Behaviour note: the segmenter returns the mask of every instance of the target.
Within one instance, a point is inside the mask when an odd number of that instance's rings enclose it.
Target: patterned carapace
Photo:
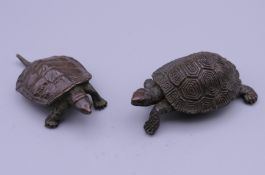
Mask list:
[[[75,86],[82,83],[87,82],[92,78],[92,75],[76,60],[70,57],[62,56],[54,56],[52,57],[38,60],[31,63],[22,73],[19,77],[17,82],[16,89],[26,97],[31,100],[37,103],[44,105],[49,105],[65,93],[67,92]]]
[[[237,97],[241,84],[238,72],[233,64],[219,55],[217,54],[206,52],[200,52],[173,61],[163,66],[153,73],[152,78],[162,89],[166,98],[174,108],[176,110],[182,112],[195,114],[196,113],[201,113],[210,111],[227,104],[232,100]]]

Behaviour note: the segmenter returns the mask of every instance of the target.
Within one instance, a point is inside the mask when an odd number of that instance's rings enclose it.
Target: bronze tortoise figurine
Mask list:
[[[56,128],[59,124],[61,120],[64,111],[71,106],[75,107],[83,113],[87,114],[91,113],[91,103],[87,94],[89,94],[92,98],[95,109],[102,109],[106,107],[107,103],[98,93],[89,82],[92,76],[78,61],[73,58],[65,56],[55,56],[38,60],[31,63],[24,58],[20,55],[16,55],[19,59],[26,67],[25,69],[19,77],[16,84],[16,90],[24,96],[30,100],[36,103],[43,105],[48,105],[52,107],[52,111],[46,119],[45,122],[45,126],[49,128]]]
[[[235,66],[230,62],[218,54],[207,52],[199,52],[175,60],[166,64],[155,71],[152,75],[153,79],[147,79],[144,83],[144,87],[137,90],[132,96],[131,103],[136,106],[147,106],[154,105],[149,117],[144,126],[146,133],[150,135],[153,135],[159,127],[160,123],[159,115],[173,111],[177,111],[189,114],[196,114],[210,112],[229,104],[233,100],[238,97],[242,97],[246,103],[251,104],[255,103],[258,97],[255,91],[250,87],[242,84],[239,78],[239,74]]]

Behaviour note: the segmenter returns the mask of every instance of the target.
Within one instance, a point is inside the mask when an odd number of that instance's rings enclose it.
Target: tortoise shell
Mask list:
[[[241,84],[238,72],[233,64],[218,54],[207,52],[198,52],[172,61],[158,69],[152,74],[153,79],[161,88],[167,100],[174,108],[177,111],[193,114],[209,112],[227,104],[238,96]]]
[[[17,81],[16,86],[17,91],[23,95],[30,100],[37,103],[45,105],[49,105],[73,88],[75,86],[89,81],[92,77],[92,75],[76,60],[70,57],[64,56],[54,56],[48,58],[42,59],[35,61],[28,65],[19,77]]]

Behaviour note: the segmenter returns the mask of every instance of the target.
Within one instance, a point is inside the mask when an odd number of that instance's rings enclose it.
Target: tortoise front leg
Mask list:
[[[60,123],[62,119],[62,116],[65,110],[70,107],[70,106],[67,100],[63,99],[59,101],[54,103],[53,105],[52,103],[52,110],[48,117],[46,118],[45,122],[45,126],[48,128],[54,128],[58,127],[58,126]]]
[[[154,135],[157,129],[159,128],[160,124],[160,115],[170,112],[174,109],[172,107],[166,100],[162,100],[162,101],[158,103],[155,105],[150,113],[149,119],[145,122],[144,128],[146,133],[149,135]]]
[[[87,83],[84,88],[84,89],[86,92],[87,93],[90,95],[91,95],[93,101],[94,107],[94,108],[99,110],[105,108],[107,105],[107,101],[100,96],[99,94],[90,83]]]

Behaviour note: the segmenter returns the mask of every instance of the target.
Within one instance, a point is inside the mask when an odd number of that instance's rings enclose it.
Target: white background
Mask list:
[[[0,137],[0,174],[7,175],[23,174],[32,175],[60,174],[67,175],[106,174],[135,175],[161,174],[170,175],[213,175],[235,174],[246,175],[265,175],[265,115],[264,102],[265,86],[264,82],[265,36],[265,3],[261,0],[224,0],[220,1],[208,0],[197,1],[143,0],[82,1],[76,0],[68,1],[49,0],[41,1],[31,0],[18,1],[12,0],[6,1],[0,0],[0,58],[1,62],[0,75],[1,84],[0,101],[1,116]],[[202,50],[216,52],[231,60],[238,67],[243,82],[253,87],[259,93],[259,102],[253,106],[245,105],[241,99],[235,100],[227,107],[205,116],[190,117],[176,113],[164,116],[159,129],[155,136],[151,137],[144,134],[143,125],[151,109],[131,106],[130,99],[133,91],[142,86],[145,79],[150,77],[154,70],[171,60]],[[55,131],[44,128],[44,121],[49,112],[48,108],[38,106],[30,102],[14,90],[17,78],[24,68],[15,56],[17,52],[31,60],[57,55],[67,55],[75,57],[93,74],[92,84],[109,102],[107,109],[86,116],[74,110],[69,110],[64,122]]]

